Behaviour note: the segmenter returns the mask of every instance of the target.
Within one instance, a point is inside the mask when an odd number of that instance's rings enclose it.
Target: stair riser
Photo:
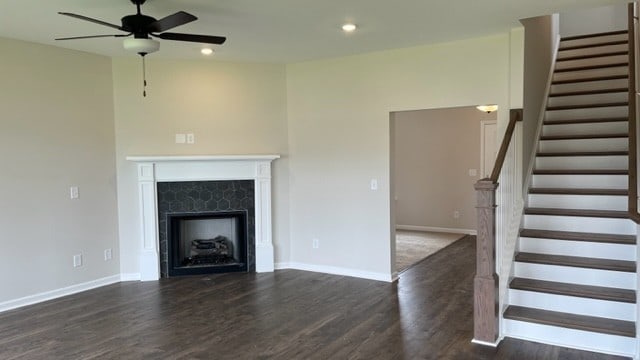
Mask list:
[[[592,90],[599,90],[613,88],[617,88],[628,87],[628,79],[615,79],[611,80],[605,80],[585,82],[578,83],[560,84],[556,84],[551,86],[550,93],[556,93],[577,91]]]
[[[578,67],[614,64],[619,63],[628,62],[628,56],[624,55],[617,55],[613,56],[609,56],[576,60],[564,61],[558,62],[555,69],[557,70],[570,69]]]
[[[574,195],[542,194],[530,194],[528,206],[533,207],[550,208],[573,209],[613,210],[627,211],[628,207],[628,196],[592,195]]]
[[[543,140],[539,142],[539,148],[540,152],[574,152],[597,151],[628,151],[628,138],[606,138],[604,139],[587,139],[565,140]]]
[[[565,106],[587,106],[593,104],[604,104],[618,102],[624,102],[628,101],[628,92],[617,92],[615,93],[592,94],[588,95],[580,95],[564,96],[550,97],[548,103],[548,107]]]
[[[587,119],[614,118],[628,118],[628,106],[618,106],[616,107],[588,108],[589,109],[572,109],[568,110],[546,111],[545,114],[545,121],[549,122],[566,120]]]
[[[628,168],[628,156],[555,156],[553,157],[536,157],[536,169],[543,170],[551,170],[566,169],[579,170],[600,169],[623,170]]]
[[[631,235],[635,235],[636,231],[636,225],[629,219],[604,218],[586,217],[562,216],[536,215],[531,215],[527,214],[524,220],[524,227],[530,229],[565,231],[580,232],[603,233]]]
[[[574,256],[607,259],[632,261],[636,261],[636,250],[635,245],[615,244],[584,241],[575,241],[552,239],[545,239],[521,237],[518,246],[520,252],[534,253],[554,255]]]
[[[585,70],[566,72],[554,73],[553,78],[553,82],[561,81],[578,80],[595,77],[603,77],[623,75],[628,75],[628,66],[618,66],[620,67],[605,68]]]
[[[634,338],[590,332],[525,322],[521,321],[505,319],[503,323],[504,331],[505,336],[521,339],[529,341],[538,342],[565,347],[568,347],[610,354],[626,356],[634,356],[636,346],[636,342]]]
[[[618,122],[598,123],[572,124],[565,124],[543,125],[542,136],[558,136],[563,135],[567,136],[574,135],[614,134],[621,134],[628,133],[628,121],[622,121]],[[573,110],[563,110],[568,112]]]
[[[625,32],[624,34],[620,34],[597,36],[584,38],[571,40],[562,40],[560,44],[560,50],[561,50],[567,47],[579,46],[590,45],[596,45],[609,42],[616,41],[628,41],[628,36]]]
[[[624,175],[533,175],[531,185],[533,187],[564,188],[584,188],[607,189],[628,189],[628,176]]]
[[[512,305],[575,314],[580,315],[602,317],[620,320],[631,321],[635,321],[636,317],[635,304],[577,297],[551,294],[538,292],[509,289],[509,304]]]
[[[551,265],[518,262],[514,262],[514,276],[517,277],[584,285],[600,286],[634,290],[636,289],[636,277],[634,273],[593,269]]]
[[[581,49],[569,50],[565,50],[559,51],[557,59],[563,59],[569,57],[591,55],[595,55],[609,53],[611,52],[628,51],[628,44],[620,44],[618,45],[611,45],[603,46]]]

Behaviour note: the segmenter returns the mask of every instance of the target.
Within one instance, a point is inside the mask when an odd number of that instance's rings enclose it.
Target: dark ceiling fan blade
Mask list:
[[[91,22],[109,27],[120,30],[124,30],[121,26],[109,23],[99,20],[88,17],[81,15],[71,13],[63,12],[59,12],[59,14]]]
[[[132,35],[130,34],[118,34],[114,35],[101,35],[83,36],[71,37],[59,38],[54,39],[56,40],[70,40],[81,39],[96,38],[115,37],[126,37]]]
[[[159,34],[151,34],[154,36],[162,39],[169,40],[183,41],[192,42],[214,44],[219,45],[224,43],[226,41],[226,37],[215,36],[203,35],[192,34],[170,33],[165,33],[167,32]]]
[[[165,17],[154,22],[148,25],[147,32],[163,32],[171,29],[188,23],[197,20],[197,17],[193,15],[183,11],[178,12],[173,14]]]

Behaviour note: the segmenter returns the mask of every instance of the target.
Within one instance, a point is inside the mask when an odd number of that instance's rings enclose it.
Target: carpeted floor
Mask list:
[[[399,273],[403,271],[429,256],[435,253],[459,239],[463,238],[465,234],[431,232],[396,230],[396,271]]]

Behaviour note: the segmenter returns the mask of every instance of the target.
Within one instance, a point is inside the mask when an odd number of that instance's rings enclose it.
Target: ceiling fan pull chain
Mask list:
[[[146,88],[147,84],[146,77],[146,66],[145,55],[143,55],[141,54],[142,59],[143,81],[143,97],[146,97]]]

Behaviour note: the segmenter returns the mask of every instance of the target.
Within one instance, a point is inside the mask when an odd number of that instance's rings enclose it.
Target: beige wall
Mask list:
[[[289,261],[288,220],[288,162],[285,65],[227,63],[214,61],[158,60],[150,56],[147,60],[148,97],[142,97],[140,58],[118,58],[113,60],[116,137],[117,141],[118,195],[121,246],[122,250],[122,272],[126,274],[138,274],[138,254],[141,244],[141,237],[138,227],[137,178],[134,164],[125,160],[126,155],[237,154],[281,154],[282,158],[275,161],[273,190],[274,242],[278,261]],[[195,133],[196,145],[175,144],[175,133]]]
[[[390,113],[396,111],[495,103],[501,107],[498,117],[500,131],[506,124],[511,91],[510,70],[510,34],[505,34],[428,46],[386,51],[348,57],[287,65],[287,80],[291,166],[291,259],[295,262],[323,267],[334,267],[389,276],[392,271],[391,261],[390,138]],[[379,191],[369,190],[371,178],[379,179]],[[320,248],[312,249],[313,238],[320,239]]]
[[[620,30],[625,30],[627,27],[627,3],[623,4],[577,10],[560,14],[560,20],[559,24],[560,34],[564,37]]]
[[[47,46],[0,38],[0,167],[2,171],[0,178],[0,278],[0,302],[11,300],[119,274],[119,265],[117,231],[111,60],[105,57]],[[85,265],[73,269],[72,256],[82,253]],[[79,186],[80,197],[76,201],[69,198],[69,186]],[[103,251],[109,247],[113,250],[113,260],[104,262]]]
[[[486,114],[473,107],[466,107],[395,112],[392,121],[394,135],[392,153],[394,164],[394,187],[392,191],[396,200],[396,224],[406,226],[429,227],[456,229],[463,231],[476,229],[475,193],[473,186],[480,177],[481,120],[496,120],[496,113]],[[469,169],[477,170],[477,176],[469,176]],[[454,211],[459,211],[459,218],[453,218]]]

